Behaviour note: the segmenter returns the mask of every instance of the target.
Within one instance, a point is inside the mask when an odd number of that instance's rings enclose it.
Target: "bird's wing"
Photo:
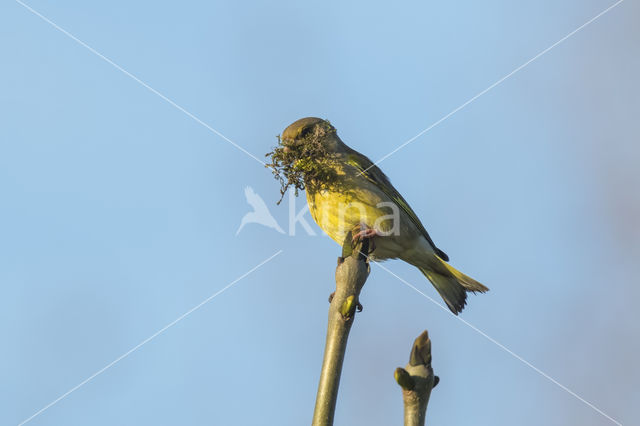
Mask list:
[[[364,177],[385,193],[398,207],[404,211],[433,248],[437,255],[445,261],[449,260],[448,256],[442,250],[438,249],[426,230],[413,210],[402,196],[393,186],[388,178],[370,159],[354,150],[350,150],[346,155],[346,162],[353,167]]]

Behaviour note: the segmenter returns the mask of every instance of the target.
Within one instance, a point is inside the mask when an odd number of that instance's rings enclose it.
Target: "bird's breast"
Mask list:
[[[384,201],[376,192],[360,188],[344,191],[334,191],[330,190],[314,191],[307,191],[307,200],[311,214],[316,223],[338,244],[342,245],[348,232],[358,225],[363,224],[378,230],[384,230],[392,225],[388,221],[392,219],[392,212],[386,207],[379,205]]]

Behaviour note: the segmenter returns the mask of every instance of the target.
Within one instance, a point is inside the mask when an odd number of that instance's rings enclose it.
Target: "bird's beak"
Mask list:
[[[295,144],[295,140],[288,138],[282,140],[282,144],[284,147],[284,151],[288,153]]]

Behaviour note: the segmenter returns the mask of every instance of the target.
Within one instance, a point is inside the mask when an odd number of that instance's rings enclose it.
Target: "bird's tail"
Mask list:
[[[452,312],[457,315],[464,307],[466,303],[467,292],[479,292],[484,293],[490,289],[454,268],[436,255],[433,255],[435,261],[430,263],[429,267],[419,267],[420,271],[425,275],[434,286]]]

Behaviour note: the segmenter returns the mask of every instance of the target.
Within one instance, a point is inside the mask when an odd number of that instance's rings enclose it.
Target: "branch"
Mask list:
[[[317,426],[331,426],[333,422],[340,378],[349,332],[354,320],[356,310],[362,310],[359,301],[359,294],[369,274],[369,266],[366,256],[362,253],[368,253],[369,239],[363,239],[353,248],[351,241],[352,237],[349,231],[343,246],[342,257],[338,258],[338,264],[335,275],[336,283],[336,290],[330,299],[329,317],[325,349],[312,425]]]
[[[439,378],[434,375],[431,363],[431,342],[426,329],[414,342],[411,352],[410,361],[404,369],[399,367],[395,370],[394,377],[402,389],[404,405],[404,426],[425,426],[426,411],[431,391],[439,383]]]

